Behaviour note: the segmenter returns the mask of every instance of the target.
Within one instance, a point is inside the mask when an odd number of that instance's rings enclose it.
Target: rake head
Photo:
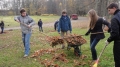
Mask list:
[[[91,67],[97,67],[98,63],[98,59],[93,66]]]

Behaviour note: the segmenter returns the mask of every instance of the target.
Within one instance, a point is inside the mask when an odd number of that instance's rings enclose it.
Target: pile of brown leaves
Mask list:
[[[35,52],[31,57],[32,58],[37,58],[34,60],[38,60],[41,64],[45,65],[45,67],[61,67],[57,64],[54,64],[55,61],[61,61],[66,63],[67,62],[69,61],[66,59],[66,56],[63,52],[59,54],[57,54],[54,52],[60,49],[61,48],[54,49],[56,48],[53,49],[43,49],[36,51]],[[45,54],[52,54],[54,56],[49,60],[47,59],[43,60],[39,57]]]
[[[87,42],[81,35],[69,35],[71,36],[67,36],[63,38],[59,37],[55,36],[57,37],[47,37],[47,41],[51,43],[49,44],[53,47],[59,44],[64,44],[66,41],[68,45],[81,45]]]
[[[59,44],[64,44],[64,40],[57,36],[53,36],[55,37],[48,37],[46,38],[49,43],[50,41],[50,46],[54,47],[55,46]]]
[[[55,49],[42,49],[35,51],[33,55],[30,57],[32,58],[44,55],[45,54],[50,54],[55,53],[55,51],[60,49],[61,48],[57,48]]]
[[[54,62],[56,60],[61,61],[67,63],[69,61],[66,59],[66,55],[63,53],[59,53],[61,54],[55,54],[53,58]]]
[[[61,67],[59,66],[58,65],[53,63],[55,61],[46,59],[42,61],[41,60],[41,64],[45,65],[45,67],[52,67],[50,66],[55,67]]]
[[[52,48],[52,49],[50,48],[50,49],[41,49],[41,50],[35,51],[35,53],[31,56],[31,58],[35,58],[35,62],[36,60],[45,66],[45,67],[60,67],[60,65],[57,64],[55,64],[56,61],[60,61],[64,63],[68,63],[70,59],[69,60],[65,58],[68,56],[66,54],[62,52],[62,53],[56,53],[57,50],[60,50],[60,48]],[[80,58],[79,58],[80,60],[77,59],[77,60],[75,60],[73,61],[74,63],[73,63],[73,67],[76,67],[76,66],[85,66],[89,64],[91,66],[91,61],[89,59],[88,62],[84,62],[85,59],[89,57],[87,55],[81,55]],[[49,59],[42,59],[41,56],[44,56],[44,54],[51,54],[53,57],[49,58]],[[80,60],[82,60],[80,61]]]
[[[55,67],[61,67],[57,64],[54,64],[55,61],[58,60],[56,61],[61,61],[67,63],[69,61],[66,59],[66,55],[63,53],[59,53],[61,54],[55,54],[51,60],[46,59],[42,61],[41,60],[41,64],[45,65],[45,67],[52,67],[50,66]]]
[[[64,38],[67,43],[67,44],[72,46],[73,45],[82,45],[87,42],[82,36],[78,35],[72,35]]]

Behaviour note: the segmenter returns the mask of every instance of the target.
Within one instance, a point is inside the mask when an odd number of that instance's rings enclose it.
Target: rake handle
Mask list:
[[[71,37],[76,37],[74,36],[71,36],[67,37],[60,38],[63,39]],[[84,35],[76,35],[79,36],[86,36]]]
[[[91,67],[97,67],[99,60],[106,47],[108,45],[106,44],[102,50],[102,51],[99,56],[97,60],[93,66]]]
[[[107,43],[102,50],[102,51],[99,56],[97,60],[99,61],[99,60],[105,49],[107,45]]]
[[[19,23],[29,28],[29,26],[27,24],[20,22]]]

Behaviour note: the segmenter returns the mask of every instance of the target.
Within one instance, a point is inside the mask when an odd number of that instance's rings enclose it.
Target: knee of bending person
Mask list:
[[[95,49],[95,47],[91,46],[90,48],[91,50]]]

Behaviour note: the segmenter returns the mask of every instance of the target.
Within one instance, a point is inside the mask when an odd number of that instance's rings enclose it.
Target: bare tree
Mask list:
[[[39,15],[47,13],[50,14],[56,14],[60,15],[62,10],[67,10],[68,14],[71,14],[76,13],[83,16],[84,15],[91,9],[95,9],[98,13],[98,15],[102,16],[106,16],[108,15],[107,12],[106,8],[108,4],[112,3],[110,2],[114,2],[118,3],[118,0],[0,0],[0,6],[1,10],[7,9],[6,12],[8,9],[8,11],[10,10],[14,12],[14,14],[19,14],[19,10],[22,8],[25,8],[28,14],[33,15]],[[6,14],[8,13],[5,13],[5,11],[3,12]],[[2,14],[2,11],[1,12]]]

